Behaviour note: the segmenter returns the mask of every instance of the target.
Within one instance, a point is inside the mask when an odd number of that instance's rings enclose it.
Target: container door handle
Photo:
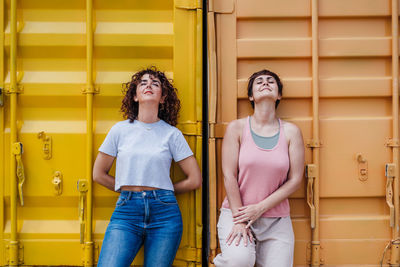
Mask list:
[[[315,203],[314,196],[314,182],[316,177],[315,172],[316,174],[316,165],[312,164],[307,164],[306,167],[306,175],[308,183],[307,184],[307,202],[310,208],[310,218],[311,228],[313,229],[315,228],[316,220],[316,211],[314,203]]]
[[[386,201],[389,207],[390,213],[390,227],[394,227],[395,219],[395,213],[393,199],[393,182],[395,175],[395,170],[396,166],[392,163],[387,163],[385,169],[385,176],[387,177],[386,188]]]
[[[80,195],[79,198],[79,205],[78,210],[79,214],[80,232],[80,244],[84,244],[85,222],[84,214],[85,210],[85,200],[88,189],[87,181],[85,180],[78,180],[77,187]]]
[[[22,143],[18,142],[15,142],[13,146],[13,153],[15,156],[16,161],[17,165],[16,168],[16,172],[18,179],[18,188],[20,203],[22,207],[24,205],[23,192],[23,185],[25,181],[25,175],[24,168],[22,160],[23,147]]]

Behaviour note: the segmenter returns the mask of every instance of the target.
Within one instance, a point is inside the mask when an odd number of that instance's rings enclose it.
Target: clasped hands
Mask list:
[[[259,204],[250,204],[252,205],[244,206],[240,207],[237,212],[233,214],[233,219],[234,225],[231,231],[226,240],[227,244],[231,245],[236,238],[236,246],[239,245],[241,239],[243,238],[245,247],[247,245],[249,240],[253,243],[253,235],[251,231],[250,227],[263,213],[263,211]]]

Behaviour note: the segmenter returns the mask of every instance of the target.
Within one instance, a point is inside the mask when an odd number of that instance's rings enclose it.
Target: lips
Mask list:
[[[153,92],[151,91],[145,91],[144,94],[153,94]]]

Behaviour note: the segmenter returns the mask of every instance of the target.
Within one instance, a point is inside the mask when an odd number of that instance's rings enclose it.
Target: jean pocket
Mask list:
[[[169,205],[173,204],[177,204],[177,201],[175,195],[171,194],[167,194],[169,195],[159,195],[157,196],[157,200],[163,204],[167,204]]]
[[[121,195],[120,195],[116,203],[116,207],[120,207],[124,205],[125,205],[126,201],[127,201],[126,197],[125,197]]]

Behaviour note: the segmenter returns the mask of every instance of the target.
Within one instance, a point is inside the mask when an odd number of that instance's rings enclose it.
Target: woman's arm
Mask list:
[[[180,167],[186,176],[187,178],[175,184],[174,185],[174,191],[177,193],[182,193],[196,189],[200,187],[202,183],[202,179],[200,170],[196,160],[194,156],[190,156],[178,162],[177,162]]]
[[[242,202],[239,189],[238,182],[238,164],[240,141],[240,133],[242,129],[242,126],[239,120],[235,120],[228,125],[223,139],[222,148],[222,169],[227,197],[232,213],[235,214],[242,205]]]
[[[286,122],[285,133],[289,140],[289,157],[290,167],[287,181],[268,197],[259,203],[240,208],[238,212],[234,216],[234,223],[240,223],[247,222],[247,228],[264,213],[274,207],[287,198],[299,188],[303,177],[304,165],[304,147],[303,138],[300,130],[296,125]]]
[[[243,120],[235,120],[230,123],[227,128],[224,137],[222,147],[222,168],[226,192],[232,214],[236,213],[242,205],[238,182],[238,163],[240,143],[240,134],[243,128]],[[234,225],[226,241],[229,246],[236,238],[236,245],[239,245],[241,239],[243,238],[245,247],[248,243],[248,238],[252,243],[253,239],[252,232],[245,228],[246,224],[242,223],[239,223]]]
[[[109,155],[102,152],[99,152],[95,161],[93,169],[93,180],[103,186],[113,191],[116,189],[114,189],[115,183],[115,178],[112,176],[108,174],[109,170],[110,170],[115,158],[115,157]]]

